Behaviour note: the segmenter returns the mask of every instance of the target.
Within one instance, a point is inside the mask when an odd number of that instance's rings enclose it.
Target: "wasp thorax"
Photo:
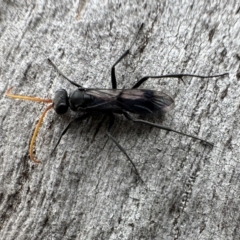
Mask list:
[[[69,106],[68,99],[68,95],[66,90],[64,89],[61,89],[57,90],[53,99],[53,104],[54,110],[55,110],[57,114],[63,114],[67,112]]]
[[[70,108],[73,110],[76,110],[83,106],[83,105],[85,101],[84,97],[85,95],[84,91],[79,89],[78,89],[74,91],[70,94],[69,99]]]

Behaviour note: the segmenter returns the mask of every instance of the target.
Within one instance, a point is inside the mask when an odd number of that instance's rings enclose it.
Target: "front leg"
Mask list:
[[[89,113],[87,113],[85,114],[75,118],[71,121],[70,121],[63,131],[62,132],[56,144],[51,153],[52,154],[55,150],[59,144],[61,139],[65,134],[72,124],[72,123],[81,121],[86,119],[91,116]]]
[[[54,67],[56,71],[68,81],[75,86],[80,88],[84,88],[83,87],[72,80],[69,79],[66,75],[61,72],[58,68],[52,61],[49,57],[48,59],[48,62]]]

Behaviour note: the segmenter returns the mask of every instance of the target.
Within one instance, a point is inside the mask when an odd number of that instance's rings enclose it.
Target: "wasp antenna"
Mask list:
[[[40,163],[40,161],[35,158],[33,152],[34,144],[36,140],[37,135],[44,118],[47,112],[52,108],[53,108],[53,104],[51,99],[45,99],[36,97],[20,95],[16,95],[11,93],[11,91],[13,87],[11,87],[6,91],[5,95],[10,98],[25,100],[34,101],[36,102],[51,103],[45,110],[40,117],[38,122],[36,126],[30,143],[29,152],[30,158],[33,162],[38,163]]]
[[[13,87],[10,87],[5,93],[6,96],[10,98],[25,100],[28,100],[37,102],[52,103],[52,100],[50,99],[46,99],[35,97],[30,96],[18,95],[12,94],[11,91]]]
[[[34,148],[34,146],[38,132],[40,128],[44,118],[47,112],[52,108],[53,108],[53,104],[52,104],[48,106],[44,111],[40,117],[38,122],[35,128],[33,135],[31,139],[29,150],[30,159],[34,162],[36,163],[40,163],[42,161],[37,160],[34,156],[33,150]]]

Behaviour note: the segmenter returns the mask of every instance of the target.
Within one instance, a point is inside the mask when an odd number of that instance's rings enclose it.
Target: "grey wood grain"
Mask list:
[[[240,165],[239,80],[236,76],[240,68],[239,48],[240,10],[236,1],[179,1],[87,1],[60,3],[56,1],[1,1],[0,6],[0,90],[1,94],[0,103],[0,157],[1,161],[0,180],[0,239],[205,239],[240,239],[239,183]],[[73,126],[63,138],[55,153],[50,154],[62,130],[72,116],[70,112],[61,118],[52,111],[45,118],[36,142],[36,157],[43,162],[35,165],[28,158],[28,146],[37,120],[46,105],[6,98],[3,93],[12,85],[14,93],[50,98],[60,86],[69,90],[75,89],[47,63],[49,56],[67,76],[88,88],[110,88],[110,69],[115,60],[127,49],[138,27],[144,21],[144,27],[129,56],[116,68],[118,87],[130,88],[141,76],[183,72],[207,75],[229,72],[229,77],[210,79],[184,78],[184,84],[176,79],[150,80],[142,87],[164,91],[175,99],[175,107],[162,121],[157,118],[151,120],[215,143],[213,149],[186,137],[137,124],[128,123],[123,117],[118,116],[112,132],[134,161],[144,181],[144,185],[137,183],[133,170],[126,158],[108,138],[106,134],[107,125],[103,125],[93,142],[92,138],[99,121],[97,117]]]

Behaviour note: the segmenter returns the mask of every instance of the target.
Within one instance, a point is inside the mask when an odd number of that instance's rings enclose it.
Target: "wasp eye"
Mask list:
[[[58,90],[57,90],[53,99],[53,103],[54,109],[56,112],[56,113],[60,115],[66,113],[68,109],[69,106],[68,101],[68,95],[66,90],[64,89],[60,89]]]

